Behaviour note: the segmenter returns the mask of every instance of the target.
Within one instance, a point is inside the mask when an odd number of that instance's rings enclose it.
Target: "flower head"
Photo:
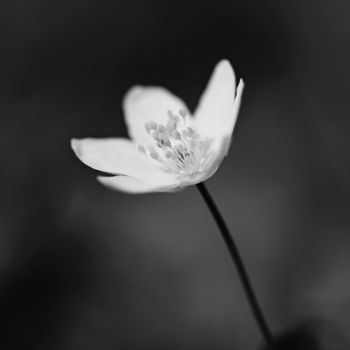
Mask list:
[[[233,70],[228,60],[222,60],[217,64],[206,88],[193,115],[191,115],[183,101],[162,87],[151,87],[135,86],[128,91],[123,102],[123,106],[130,139],[120,138],[95,139],[89,138],[71,141],[71,145],[77,157],[85,164],[95,169],[115,175],[115,176],[98,176],[98,180],[105,185],[118,190],[131,193],[138,193],[172,191],[201,182],[213,175],[226,155],[229,147],[240,104],[244,84],[241,79],[237,88]]]

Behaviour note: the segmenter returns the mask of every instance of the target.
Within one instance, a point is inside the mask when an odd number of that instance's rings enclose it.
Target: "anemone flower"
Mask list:
[[[107,138],[101,139],[87,138],[79,140],[73,138],[71,145],[77,157],[84,163],[93,168],[113,175],[111,176],[98,176],[98,181],[111,188],[130,193],[167,192],[178,190],[190,185],[196,185],[215,220],[235,266],[256,322],[268,347],[273,348],[274,339],[257,299],[248,274],[235,242],[219,210],[203,182],[215,173],[228,151],[239,110],[244,84],[241,79],[236,90],[236,81],[234,72],[228,60],[222,60],[216,65],[205,90],[193,115],[188,110],[184,102],[164,88],[137,86],[131,88],[124,97],[123,108],[130,139],[122,138]]]
[[[244,84],[241,79],[236,90],[236,81],[234,72],[228,60],[222,60],[217,64],[201,97],[195,112],[191,114],[183,101],[163,87],[149,86],[134,86],[126,94],[123,101],[123,109],[130,139],[124,138],[97,138],[72,139],[71,145],[77,157],[85,164],[97,170],[114,175],[112,176],[97,176],[98,181],[111,188],[130,193],[164,192],[173,191],[202,182],[210,177],[215,173],[223,159],[227,154],[239,109]]]

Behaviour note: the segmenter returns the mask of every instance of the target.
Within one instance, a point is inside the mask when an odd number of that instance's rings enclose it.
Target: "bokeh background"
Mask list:
[[[68,145],[72,137],[127,136],[121,108],[122,95],[134,84],[164,85],[185,100],[190,108],[194,108],[214,66],[219,59],[227,57],[247,85],[229,156],[208,185],[238,243],[271,328],[277,333],[309,320],[324,322],[347,340],[350,327],[350,295],[349,142],[350,4],[345,0],[305,1],[250,1],[70,0],[55,1],[33,0],[0,0],[0,139],[1,175],[0,202],[0,345],[2,349],[96,350],[127,349],[257,349],[262,340],[248,307],[237,276],[215,225],[195,186],[177,194],[128,195],[108,190],[95,181],[96,173],[78,161]]]

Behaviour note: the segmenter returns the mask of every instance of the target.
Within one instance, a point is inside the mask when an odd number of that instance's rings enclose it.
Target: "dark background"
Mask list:
[[[349,136],[350,6],[346,0],[309,1],[223,1],[99,0],[0,0],[0,147],[1,171],[0,204],[0,346],[4,349],[95,350],[108,349],[256,349],[261,342],[260,335],[250,313],[235,271],[211,217],[194,186],[176,194],[128,195],[108,190],[95,181],[95,173],[77,160],[69,146],[70,138],[126,136],[121,106],[122,97],[129,87],[139,83],[165,86],[183,98],[193,110],[217,60],[228,58],[246,85],[242,106],[229,156],[208,184],[237,241],[272,329],[278,332],[310,319],[325,322],[346,338],[350,328],[350,221],[348,217],[350,186]]]

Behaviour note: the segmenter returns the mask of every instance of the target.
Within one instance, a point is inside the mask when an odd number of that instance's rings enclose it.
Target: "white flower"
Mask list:
[[[191,115],[183,101],[162,87],[153,87],[135,86],[128,91],[123,102],[123,106],[126,122],[131,139],[119,138],[93,139],[95,138],[73,139],[71,145],[77,157],[85,164],[95,169],[115,175],[110,177],[98,176],[98,181],[111,188],[130,193],[138,193],[172,191],[201,182],[213,175],[227,153],[238,113],[244,84],[241,79],[236,90],[235,73],[227,60],[222,60],[217,64],[195,112]]]

